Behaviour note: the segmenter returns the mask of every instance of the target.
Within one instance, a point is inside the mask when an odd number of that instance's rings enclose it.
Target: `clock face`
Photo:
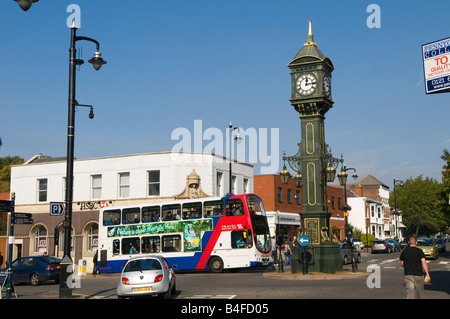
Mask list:
[[[326,96],[330,96],[331,91],[331,87],[330,78],[326,75],[325,74],[323,81],[323,89]]]
[[[314,74],[310,73],[306,73],[299,76],[296,83],[296,88],[298,93],[305,96],[309,95],[315,92],[317,88],[317,79]]]

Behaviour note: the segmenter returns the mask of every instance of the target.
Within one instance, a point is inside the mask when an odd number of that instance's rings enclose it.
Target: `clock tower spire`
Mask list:
[[[301,127],[301,141],[297,155],[287,158],[288,162],[295,162],[303,181],[303,210],[300,214],[301,218],[301,228],[299,228],[299,235],[307,235],[310,239],[310,243],[314,249],[314,259],[309,267],[313,271],[332,273],[342,269],[342,264],[336,240],[330,230],[330,214],[328,210],[326,191],[326,170],[330,155],[327,151],[324,126],[325,114],[333,105],[331,94],[331,74],[334,69],[333,62],[322,53],[313,37],[311,20],[309,22],[309,29],[307,41],[294,58],[288,65],[291,76],[291,94],[290,103],[300,115]],[[299,251],[294,254],[292,272],[302,268]]]

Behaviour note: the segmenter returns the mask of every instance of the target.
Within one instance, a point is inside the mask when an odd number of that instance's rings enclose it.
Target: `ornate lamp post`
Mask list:
[[[76,35],[76,27],[74,23],[71,28],[70,55],[69,80],[68,116],[67,152],[66,186],[65,199],[65,218],[63,222],[64,236],[64,256],[61,262],[61,269],[59,293],[59,298],[72,298],[72,287],[70,287],[68,282],[72,272],[68,271],[72,264],[72,260],[70,255],[71,249],[72,199],[73,201],[73,173],[74,151],[75,119],[75,106],[86,106],[91,108],[90,118],[93,118],[92,106],[88,105],[79,105],[75,98],[75,74],[77,65],[82,65],[84,61],[76,58],[76,50],[75,45],[77,41],[85,40],[95,43],[97,48],[93,58],[88,61],[92,63],[95,70],[99,70],[102,65],[107,63],[101,57],[99,50],[99,42],[91,38]]]
[[[238,134],[234,137],[234,140],[239,144],[242,140],[243,138],[240,136],[239,129],[238,127],[234,127],[234,129],[230,120],[229,127],[229,154],[230,158],[229,167],[229,194],[232,194],[232,160],[233,162],[232,155],[232,134],[234,130],[238,130]]]
[[[401,185],[399,186],[403,186],[403,181],[401,180],[396,180],[394,177],[393,181],[394,189],[394,210],[393,214],[394,214],[395,223],[394,236],[396,237],[398,236],[397,229],[398,228],[397,225],[399,213],[398,214],[396,203],[396,185],[397,183]]]
[[[341,166],[341,169],[338,175],[338,180],[339,178],[340,185],[344,187],[344,205],[345,227],[345,233],[347,240],[348,244],[349,244],[351,249],[352,269],[353,273],[357,271],[357,265],[353,253],[354,248],[353,244],[352,235],[352,231],[349,227],[348,220],[348,213],[352,209],[347,203],[347,198],[346,185],[348,176],[347,171],[353,170],[352,178],[356,179],[357,177],[356,169],[352,168],[346,168],[346,166]],[[341,165],[342,165],[343,161],[342,154],[341,157]]]
[[[13,0],[17,2],[22,10],[26,11],[31,7],[32,3],[38,2],[40,0]]]

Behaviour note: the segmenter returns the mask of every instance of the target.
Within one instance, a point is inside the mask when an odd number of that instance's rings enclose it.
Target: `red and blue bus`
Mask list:
[[[137,205],[105,208],[100,211],[99,219],[99,248],[98,269],[100,273],[121,272],[124,265],[131,257],[138,255],[151,255],[156,254],[164,256],[175,270],[203,270],[208,269],[213,272],[221,272],[225,269],[237,270],[242,268],[272,265],[271,250],[271,243],[268,224],[262,201],[256,194],[245,194],[243,195],[229,195],[225,197],[209,197],[197,199],[167,201],[158,203],[148,203]]]

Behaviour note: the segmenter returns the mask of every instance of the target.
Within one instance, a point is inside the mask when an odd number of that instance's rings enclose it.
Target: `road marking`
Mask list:
[[[232,299],[237,296],[235,295],[194,295],[192,296],[184,298],[186,299]]]

